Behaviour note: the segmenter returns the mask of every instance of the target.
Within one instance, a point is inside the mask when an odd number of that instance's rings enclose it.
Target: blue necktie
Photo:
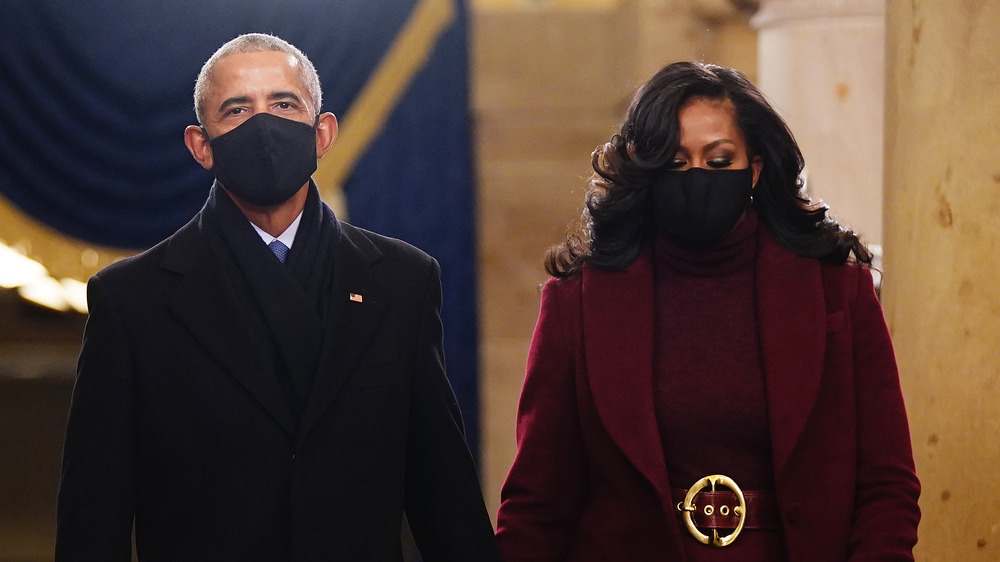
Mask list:
[[[271,242],[268,245],[269,248],[279,260],[283,263],[285,263],[289,249],[288,247],[278,240],[276,239]]]

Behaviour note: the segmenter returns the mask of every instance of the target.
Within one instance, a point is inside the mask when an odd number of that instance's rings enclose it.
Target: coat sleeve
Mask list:
[[[57,511],[56,561],[131,561],[131,537],[134,514],[134,454],[131,364],[127,347],[127,334],[100,277],[94,276],[88,286],[89,316],[86,327],[71,404],[64,447]]]
[[[434,260],[427,277],[416,349],[416,362],[412,384],[406,465],[405,502],[407,518],[416,543],[425,560],[464,562],[473,560],[487,562],[500,560],[499,554],[472,456],[465,442],[463,424],[458,404],[445,373],[443,350],[443,330],[440,315],[441,301],[440,268]]]
[[[855,504],[849,546],[849,559],[853,562],[867,561],[912,560],[912,549],[917,540],[917,528],[920,517],[918,502],[920,487],[914,467],[908,423],[900,387],[897,367],[888,330],[874,290],[870,271],[861,269],[853,319],[855,380],[857,413],[857,471]]]
[[[579,332],[579,303],[573,304],[571,294],[579,294],[579,279],[547,283],[542,292],[540,311],[530,347],[525,378],[519,404],[516,429],[517,453],[501,493],[497,536],[506,562],[565,560],[572,546],[586,496],[587,462],[579,418],[575,380],[576,356],[572,335]]]

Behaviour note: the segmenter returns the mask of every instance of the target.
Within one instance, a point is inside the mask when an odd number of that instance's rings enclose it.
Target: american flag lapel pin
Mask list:
[[[351,292],[353,293],[349,293],[349,300],[353,302],[362,303],[363,301],[363,297],[361,294],[355,293]]]

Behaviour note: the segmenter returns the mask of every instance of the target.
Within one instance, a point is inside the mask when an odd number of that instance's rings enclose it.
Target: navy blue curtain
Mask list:
[[[158,0],[4,0],[0,28],[0,193],[23,212],[70,237],[119,248],[145,248],[168,236],[201,208],[212,176],[197,165],[183,145],[183,128],[196,122],[191,94],[200,65],[223,43],[243,32],[273,33],[299,47],[315,64],[323,85],[323,109],[343,117],[420,0],[231,0],[162,2]],[[443,314],[449,373],[464,414],[470,446],[478,451],[477,344],[474,208],[467,93],[466,2],[455,1],[458,17],[439,39],[427,63],[415,77],[378,136],[344,183],[351,223],[414,243],[441,261],[445,297]]]

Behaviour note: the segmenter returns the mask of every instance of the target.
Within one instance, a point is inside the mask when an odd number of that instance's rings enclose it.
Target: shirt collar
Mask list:
[[[291,249],[304,211],[303,209],[298,215],[292,223],[277,237],[273,237],[269,234],[251,222],[250,224],[261,238],[266,245],[275,240],[282,242],[287,247]]]

